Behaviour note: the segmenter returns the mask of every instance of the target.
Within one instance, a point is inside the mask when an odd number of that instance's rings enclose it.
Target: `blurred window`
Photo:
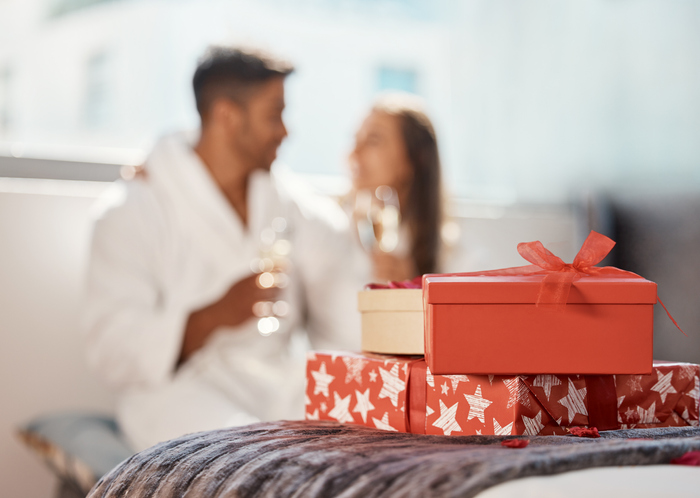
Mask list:
[[[378,90],[395,90],[413,93],[418,93],[417,82],[418,77],[415,70],[407,69],[400,69],[389,67],[380,67],[378,71]]]
[[[84,123],[87,128],[104,128],[108,126],[113,118],[112,113],[112,102],[113,96],[111,92],[112,81],[114,76],[111,72],[112,65],[110,55],[106,52],[101,52],[92,56],[87,60],[86,69],[85,95],[84,114]]]
[[[285,119],[290,131],[278,157],[298,172],[341,176],[346,170],[346,160],[356,129],[378,91],[393,89],[417,93],[424,97],[439,138],[446,181],[454,194],[478,200],[561,202],[583,189],[679,188],[700,190],[700,10],[695,2],[663,0],[629,1],[591,0],[585,1],[431,0],[0,0],[0,109],[0,150],[12,140],[23,141],[27,155],[34,144],[60,147],[147,150],[161,134],[199,124],[192,97],[191,78],[198,57],[209,43],[247,43],[260,45],[291,59],[298,69],[288,80]],[[55,16],[46,23],[47,8]]]
[[[49,3],[49,15],[55,17],[67,14],[79,9],[90,6],[103,3],[115,2],[121,0],[54,0]]]

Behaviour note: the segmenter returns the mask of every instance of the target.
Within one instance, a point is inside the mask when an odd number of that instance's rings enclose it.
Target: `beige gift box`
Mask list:
[[[375,289],[358,292],[358,308],[361,313],[362,333],[362,349],[369,352],[398,355],[424,355],[424,321],[423,316],[422,289]]]

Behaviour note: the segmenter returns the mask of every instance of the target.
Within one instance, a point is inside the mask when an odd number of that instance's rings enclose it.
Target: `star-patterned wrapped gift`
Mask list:
[[[354,423],[391,431],[409,432],[408,420],[407,393],[408,379],[411,365],[418,361],[422,361],[422,357],[376,355],[371,353],[361,354],[344,352],[310,352],[307,358],[306,420],[333,420],[343,423]]]
[[[651,375],[627,375],[605,376],[607,393],[596,387],[594,404],[588,399],[596,384],[590,383],[591,377],[558,375],[501,376],[489,375],[432,375],[420,357],[405,357],[339,352],[311,352],[307,362],[306,418],[311,419],[335,420],[344,423],[355,423],[393,431],[448,435],[538,435],[565,434],[568,427],[596,425],[589,411],[593,405],[601,405],[599,396],[605,394],[612,416],[614,428],[645,428],[671,426],[698,426],[698,406],[700,395],[700,366],[692,364],[655,362]]]
[[[539,375],[517,376],[469,375],[433,375],[426,368],[426,403],[425,434],[463,435],[485,434],[496,435],[542,435],[565,434],[569,427],[598,425],[589,418],[589,386],[585,375]],[[698,402],[700,394],[700,366],[694,364],[654,362],[652,374],[648,375],[626,375],[606,376],[610,383],[613,417],[617,419],[615,426],[605,428],[646,428],[672,426],[698,426]],[[423,432],[413,423],[413,432]]]

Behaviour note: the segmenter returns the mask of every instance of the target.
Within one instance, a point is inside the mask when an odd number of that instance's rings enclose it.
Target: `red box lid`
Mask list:
[[[429,304],[535,304],[539,292],[543,276],[472,276],[468,277],[428,275],[424,279],[424,301]],[[656,284],[643,278],[624,278],[605,276],[583,276],[572,284],[567,302],[573,304],[602,303],[613,304],[655,304],[657,300]]]

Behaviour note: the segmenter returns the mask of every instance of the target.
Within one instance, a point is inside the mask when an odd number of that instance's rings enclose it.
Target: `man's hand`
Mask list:
[[[409,257],[400,257],[390,253],[376,251],[372,253],[373,276],[381,282],[390,281],[401,281],[414,278],[417,274],[413,260]]]
[[[203,346],[209,337],[218,327],[225,326],[233,327],[241,324],[254,316],[253,309],[254,304],[261,301],[275,301],[279,295],[280,289],[275,287],[263,288],[258,284],[259,275],[255,274],[236,282],[220,300],[208,306],[190,314],[186,327],[180,357],[180,363],[186,361],[192,354]]]

